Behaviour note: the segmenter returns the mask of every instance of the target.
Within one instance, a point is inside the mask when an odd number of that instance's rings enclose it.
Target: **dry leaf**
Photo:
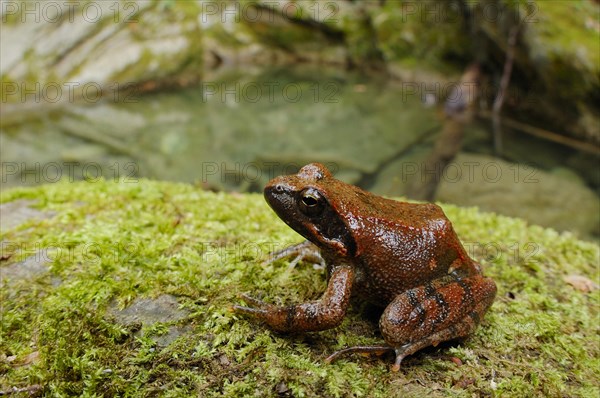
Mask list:
[[[598,285],[588,278],[580,275],[571,274],[563,277],[564,282],[572,286],[577,290],[587,293],[598,289],[599,287]]]

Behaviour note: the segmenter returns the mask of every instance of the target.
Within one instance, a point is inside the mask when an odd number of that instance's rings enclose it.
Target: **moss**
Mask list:
[[[1,192],[2,203],[22,198],[38,199],[38,208],[57,212],[53,218],[29,222],[3,234],[3,267],[27,257],[41,248],[52,247],[48,273],[30,280],[1,280],[2,321],[0,346],[0,390],[41,384],[44,396],[189,396],[370,396],[598,396],[600,375],[597,320],[600,293],[581,293],[561,281],[564,275],[576,273],[598,280],[599,247],[518,220],[447,205],[443,206],[466,246],[499,285],[497,301],[475,334],[461,343],[426,349],[406,359],[399,374],[389,372],[390,358],[346,357],[330,365],[323,364],[324,356],[345,345],[380,343],[375,319],[363,316],[364,307],[353,307],[341,327],[325,332],[291,336],[278,334],[229,312],[239,292],[250,292],[278,304],[318,298],[325,285],[324,276],[305,264],[289,271],[286,261],[260,265],[268,252],[301,239],[274,216],[260,196],[205,192],[190,185],[141,180],[137,183],[97,182],[64,183]],[[188,314],[184,319],[152,325],[122,326],[109,315],[111,304],[123,308],[138,298],[152,298],[171,293]],[[171,325],[184,326],[192,332],[184,334],[167,347],[158,346],[153,337],[164,334]],[[460,358],[463,366],[457,366],[451,357]]]
[[[318,30],[299,23],[292,23],[282,15],[267,8],[258,9],[254,11],[247,11],[255,8],[252,2],[242,6],[242,10],[239,20],[245,28],[245,32],[252,36],[257,42],[262,43],[268,46],[294,53],[302,43],[310,43],[309,47],[322,48],[328,40],[327,37]]]
[[[398,2],[388,2],[380,9],[375,10],[372,15],[377,42],[387,62],[396,62],[408,59],[414,59],[419,66],[425,65],[430,68],[443,71],[463,64],[470,59],[470,40],[465,30],[463,17],[457,9],[447,2],[435,0],[430,0],[417,3],[408,1]],[[435,29],[430,28],[435,24]]]
[[[557,49],[570,53],[578,62],[582,63],[581,67],[593,71],[597,74],[600,72],[600,53],[598,49],[598,42],[600,38],[600,31],[597,25],[600,12],[598,7],[589,1],[577,0],[579,1],[563,1],[545,2],[539,1],[535,4],[540,10],[532,15],[532,17],[539,34],[547,40],[548,47],[551,52]]]
[[[597,90],[600,85],[600,53],[598,45],[600,38],[600,31],[598,27],[600,12],[598,6],[589,1],[578,0],[576,1],[537,1],[526,19],[529,28],[533,31],[530,35],[530,43],[533,60],[539,64],[540,69],[548,84],[556,91],[560,92],[563,98],[584,97]]]

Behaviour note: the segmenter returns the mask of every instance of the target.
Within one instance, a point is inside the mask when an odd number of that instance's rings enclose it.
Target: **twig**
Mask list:
[[[33,395],[43,389],[43,385],[35,384],[30,386],[19,388],[13,387],[12,389],[4,390],[0,390],[0,396],[2,396],[21,393],[28,393],[29,395]]]
[[[502,135],[500,117],[500,113],[503,105],[506,92],[509,84],[514,62],[516,44],[518,35],[522,25],[519,23],[511,28],[508,39],[508,46],[506,52],[506,58],[498,92],[493,104],[492,118],[494,135],[494,146],[497,153],[502,153]]]
[[[537,137],[539,137],[554,142],[582,151],[598,155],[600,155],[600,147],[591,143],[589,143],[571,138],[565,135],[560,134],[537,127],[509,118],[504,117],[501,121],[501,124]],[[492,118],[493,114],[488,111],[479,111],[478,116],[486,118]]]
[[[104,146],[118,153],[135,158],[134,152],[131,147],[123,143],[117,139],[107,135],[97,134],[92,134],[87,132],[76,123],[85,123],[75,116],[72,116],[72,121],[67,120],[63,122],[63,130],[65,134],[94,143]]]

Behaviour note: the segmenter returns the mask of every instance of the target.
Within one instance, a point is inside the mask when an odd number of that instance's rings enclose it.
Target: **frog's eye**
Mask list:
[[[324,207],[325,201],[319,191],[313,188],[307,188],[301,192],[300,196],[299,207],[301,211],[305,214],[309,216],[314,216],[318,215],[323,211]]]

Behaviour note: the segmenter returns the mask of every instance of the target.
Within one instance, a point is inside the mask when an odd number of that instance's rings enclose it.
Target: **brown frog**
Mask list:
[[[497,285],[490,279],[483,276],[479,265],[469,257],[440,207],[434,204],[419,204],[396,201],[380,197],[335,179],[323,165],[315,163],[304,166],[296,175],[278,177],[269,182],[264,191],[265,199],[282,220],[311,242],[297,245],[285,253],[307,253],[307,245],[316,251],[313,258],[322,258],[327,265],[328,283],[326,291],[318,301],[283,307],[275,306],[243,295],[249,307],[233,306],[235,312],[251,316],[282,332],[303,332],[323,330],[336,327],[342,322],[352,295],[385,308],[379,322],[386,345],[351,347],[332,354],[325,361],[330,362],[342,354],[350,352],[382,353],[391,349],[397,357],[391,370],[398,371],[402,360],[422,348],[448,340],[465,337],[472,332],[494,300]]]

